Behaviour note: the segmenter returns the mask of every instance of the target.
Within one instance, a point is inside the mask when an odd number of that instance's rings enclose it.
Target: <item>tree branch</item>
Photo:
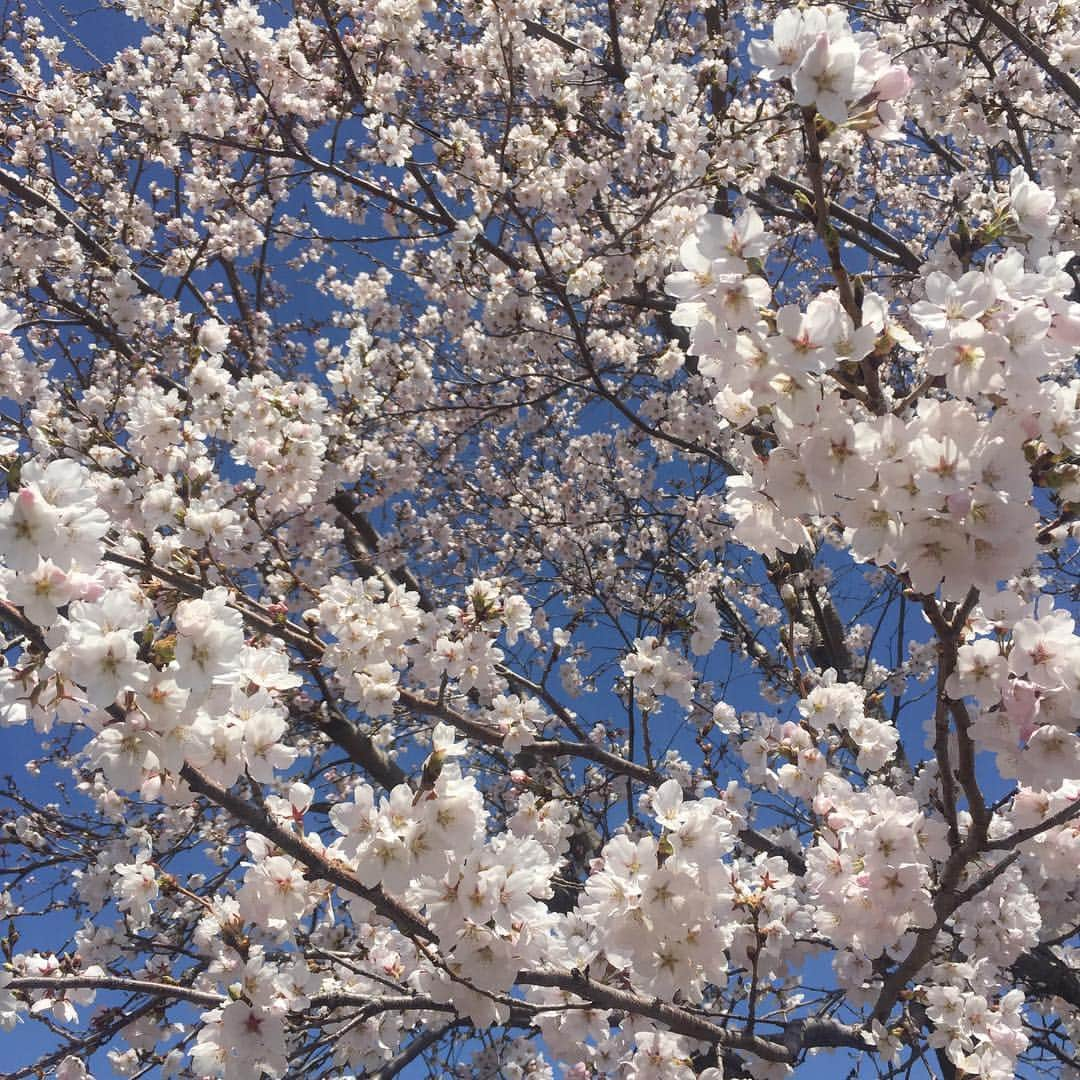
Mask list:
[[[997,5],[987,0],[964,0],[965,4],[983,17],[1026,56],[1036,64],[1065,95],[1074,109],[1080,112],[1080,85],[1066,73],[1051,62],[1048,54],[1020,29],[1000,12]]]

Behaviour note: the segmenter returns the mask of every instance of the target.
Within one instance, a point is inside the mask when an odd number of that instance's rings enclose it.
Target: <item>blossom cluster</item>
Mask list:
[[[871,33],[853,33],[844,10],[831,4],[827,7],[785,8],[776,16],[771,40],[756,39],[750,43],[750,59],[761,68],[758,77],[772,81],[789,78],[797,105],[814,109],[836,126],[850,123],[876,139],[899,139],[902,118],[892,103],[906,95],[913,84],[905,66],[891,61]]]
[[[1036,558],[1039,515],[1032,503],[1029,456],[1036,445],[1054,452],[1072,452],[1077,442],[1076,391],[1053,380],[1070,362],[1080,305],[1067,299],[1072,280],[1061,270],[1068,253],[1041,258],[1038,273],[1024,270],[1023,255],[1015,250],[955,280],[942,271],[931,272],[925,280],[926,299],[911,306],[911,318],[932,335],[925,348],[898,327],[883,297],[866,293],[858,328],[834,291],[817,296],[803,311],[791,304],[770,313],[768,283],[732,251],[749,248],[760,258],[769,246],[758,215],[750,208],[736,222],[709,215],[681,251],[687,270],[668,277],[668,289],[680,299],[672,320],[689,328],[701,375],[717,388],[715,408],[734,429],[769,414],[776,440],[764,459],[746,453],[747,471],[729,481],[728,508],[738,540],[761,552],[792,551],[810,540],[809,526],[835,521],[843,530],[845,545],[857,559],[895,565],[918,591],[962,600],[971,586],[990,590],[1029,567]],[[844,366],[870,362],[882,350],[900,347],[919,353],[917,365],[928,381],[943,380],[948,398],[917,397],[906,416],[871,409],[872,402],[845,392]],[[1008,386],[1008,404],[986,414],[987,399],[999,399]]]
[[[621,668],[624,675],[633,680],[635,697],[644,706],[648,706],[661,696],[669,696],[676,700],[685,708],[690,707],[693,693],[693,671],[687,660],[671,648],[660,643],[654,635],[634,641],[634,650],[621,661]]]
[[[37,1020],[59,1046],[35,1067],[64,1080],[111,1074],[214,1077],[406,1074],[422,1054],[447,1076],[779,1080],[823,1048],[848,1051],[861,1072],[904,1071],[937,1049],[959,1073],[994,1080],[1075,1058],[1080,1039],[1076,912],[1080,897],[1080,640],[1071,603],[1080,507],[1079,137],[1064,120],[1077,104],[1080,4],[852,6],[731,1],[724,14],[692,4],[363,0],[270,12],[251,0],[124,0],[144,37],[94,66],[17,5],[2,15],[0,188],[0,726],[33,723],[42,751],[1,786],[0,1029]]]
[[[73,461],[61,459],[48,462],[30,461],[21,469],[18,492],[0,505],[0,546],[6,567],[3,586],[5,594],[39,625],[50,626],[56,621],[58,609],[75,600],[97,600],[103,588],[93,575],[103,550],[102,541],[110,527],[107,514],[99,507],[89,470]]]
[[[807,887],[817,902],[815,919],[820,932],[838,945],[851,948],[856,954],[876,956],[896,945],[910,928],[932,926],[935,918],[929,889],[932,860],[944,858],[947,852],[943,823],[925,816],[913,798],[897,795],[889,789],[876,784],[865,792],[837,792],[838,798],[823,797],[817,802],[827,824],[824,833],[807,853]]]
[[[716,798],[685,800],[677,781],[668,781],[652,795],[651,812],[663,830],[660,841],[649,835],[635,842],[628,837],[617,837],[603,848],[596,868],[585,883],[579,914],[592,929],[591,952],[627,974],[633,983],[649,994],[668,996],[678,991],[690,1000],[699,1000],[705,983],[722,984],[726,978],[725,949],[731,944],[734,895],[724,858],[733,848],[733,834],[741,821],[738,808]]]

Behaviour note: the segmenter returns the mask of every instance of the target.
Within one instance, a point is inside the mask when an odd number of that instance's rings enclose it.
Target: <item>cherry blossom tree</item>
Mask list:
[[[362,1077],[782,1078],[831,1053],[838,1075],[1074,1076],[1080,1046],[1080,640],[1074,620],[1080,499],[1080,259],[1080,6],[1072,0],[872,0],[847,6],[722,0],[130,0],[74,21],[12,1],[0,58],[0,559],[0,723],[17,754],[0,797],[0,1027],[37,1038],[6,1076]],[[139,44],[102,53],[97,18],[123,23]]]

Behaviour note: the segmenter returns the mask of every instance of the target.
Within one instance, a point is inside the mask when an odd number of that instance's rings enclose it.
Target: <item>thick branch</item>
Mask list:
[[[356,102],[362,102],[364,97],[363,89],[359,82],[354,68],[337,28],[327,0],[315,0],[324,19],[331,43],[339,62],[339,66],[353,98]]]
[[[829,216],[847,225],[857,233],[863,233],[877,240],[891,251],[902,266],[913,273],[918,273],[923,261],[902,241],[887,230],[871,221],[858,215],[835,202],[823,197],[821,201]],[[768,179],[768,183],[793,196],[798,195],[813,203],[815,202],[815,193],[804,186],[773,172]]]
[[[62,993],[68,990],[87,989],[106,991],[119,991],[156,997],[169,997],[212,1008],[222,1005],[229,1000],[222,995],[173,983],[159,983],[147,980],[108,975],[101,976],[71,975],[51,977],[42,976],[15,977],[5,984],[4,989],[11,991],[45,990]]]
[[[1050,61],[1049,55],[1018,27],[1001,14],[997,5],[987,0],[965,0],[966,5],[981,15],[1026,56],[1048,75],[1050,79],[1065,95],[1074,109],[1080,112],[1080,85],[1065,72]]]
[[[986,850],[1008,850],[1037,837],[1058,826],[1066,823],[1080,816],[1080,799],[1070,804],[1040,823],[988,842],[984,846]]]
[[[303,865],[315,876],[368,901],[379,914],[393,922],[402,932],[419,939],[434,940],[435,936],[425,923],[400,903],[384,894],[381,889],[365,886],[341,864],[334,862],[307,844],[294,833],[281,826],[259,808],[218,786],[187,763],[181,771],[181,776],[192,790],[204,796]]]
[[[599,983],[581,972],[563,973],[536,971],[519,973],[518,984],[561,988],[587,1000],[598,1007],[647,1017],[661,1023],[672,1032],[725,1048],[749,1052],[764,1060],[786,1064],[794,1062],[803,1050],[818,1047],[847,1047],[868,1051],[872,1046],[858,1028],[833,1021],[809,1020],[794,1021],[785,1026],[781,1041],[743,1033],[719,1025],[699,1014],[662,1002],[657,998],[649,999]]]
[[[1019,957],[1012,966],[1012,970],[1020,979],[1039,992],[1058,997],[1080,1010],[1080,974],[1055,955],[1048,946],[1040,945]]]
[[[437,1043],[454,1028],[462,1023],[459,1019],[440,1027],[431,1029],[418,1035],[393,1058],[370,1075],[372,1080],[391,1080],[398,1075],[422,1053]]]

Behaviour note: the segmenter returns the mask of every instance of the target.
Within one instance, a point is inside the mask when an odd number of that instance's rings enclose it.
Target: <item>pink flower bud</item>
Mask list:
[[[1037,727],[1036,720],[1041,708],[1039,688],[1026,680],[1014,679],[1007,684],[1002,693],[1002,699],[1009,718],[1018,728],[1019,737],[1026,741]]]
[[[946,499],[946,504],[950,513],[960,518],[970,510],[972,503],[972,495],[968,492],[957,492],[948,495]]]
[[[1050,339],[1067,346],[1080,346],[1080,305],[1070,303],[1067,310],[1054,312],[1052,323],[1047,335]]]
[[[1038,417],[1032,414],[1024,414],[1019,421],[1020,427],[1027,439],[1033,439],[1038,437],[1041,431]]]
[[[908,94],[914,84],[904,65],[893,65],[885,70],[875,83],[874,88],[874,93],[879,100],[887,101],[901,98]]]
[[[103,585],[95,579],[88,576],[84,577],[80,574],[77,589],[77,594],[78,598],[88,602],[94,602],[100,599],[105,593],[105,589]]]

